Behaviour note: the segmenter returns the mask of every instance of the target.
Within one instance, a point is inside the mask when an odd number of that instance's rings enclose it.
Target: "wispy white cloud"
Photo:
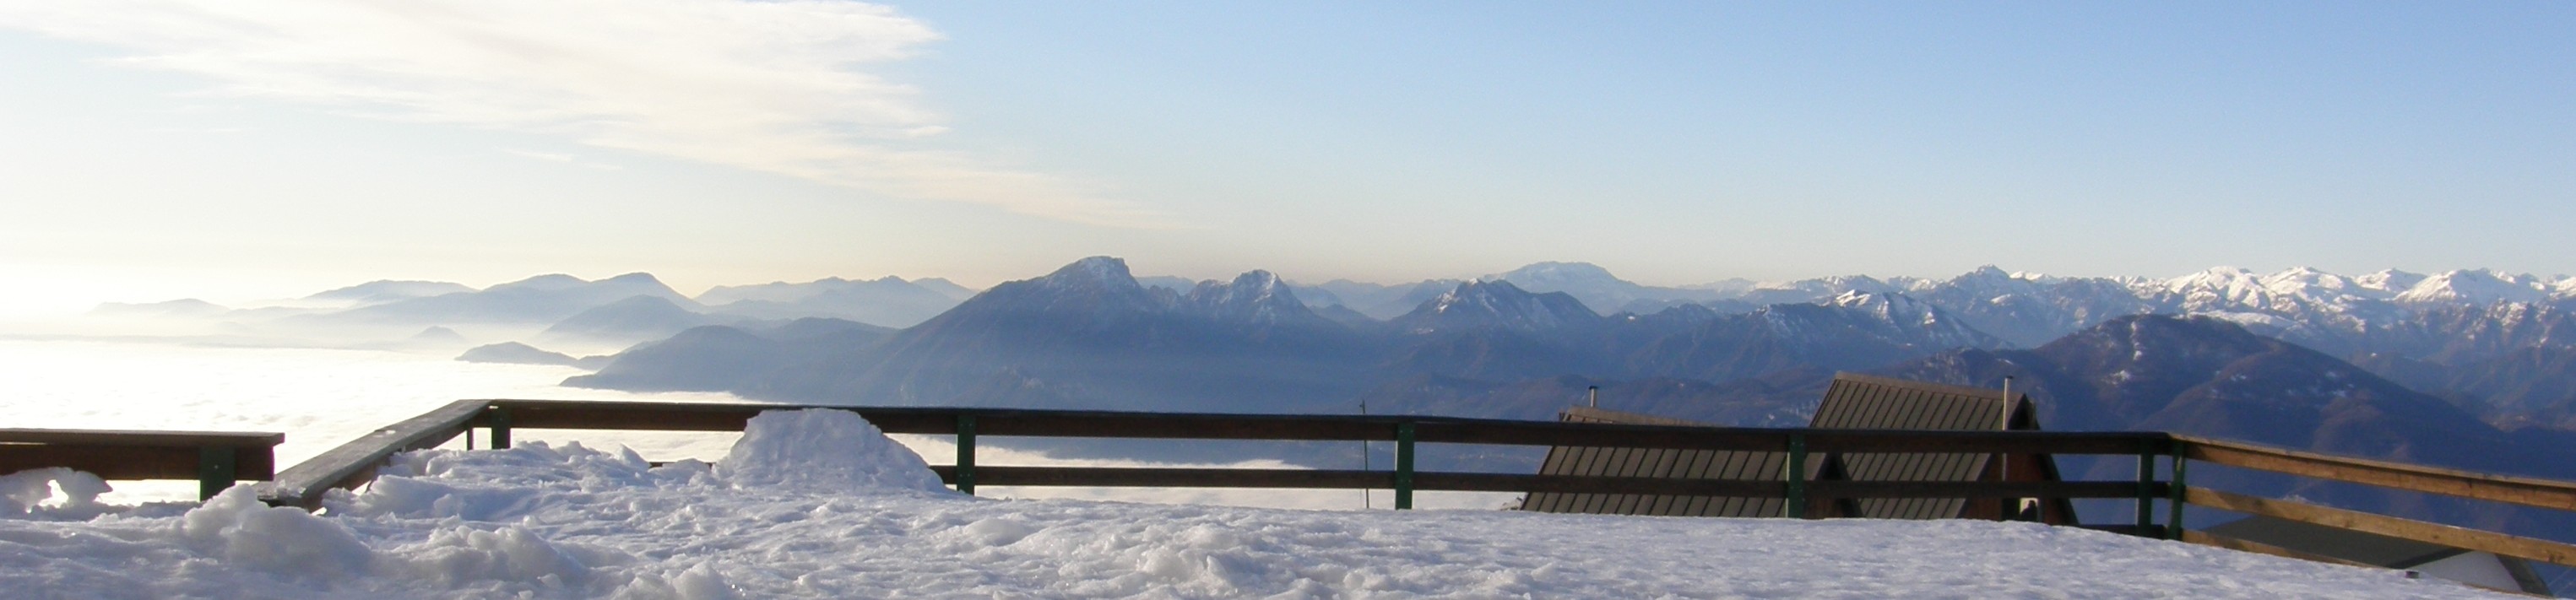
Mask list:
[[[561,135],[590,145],[776,173],[906,198],[973,203],[1046,218],[1118,227],[1172,227],[1167,215],[1100,196],[1098,189],[1068,177],[996,166],[964,152],[924,150],[917,140],[947,131],[913,88],[866,72],[867,67],[907,59],[940,34],[883,6],[841,1],[629,0],[524,0],[191,2],[182,0],[0,0],[0,26],[116,46],[133,52],[113,63],[196,74],[218,82],[208,93],[338,106],[372,116]]]

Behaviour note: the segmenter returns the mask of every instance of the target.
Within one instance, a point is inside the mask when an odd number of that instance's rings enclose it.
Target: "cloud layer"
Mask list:
[[[1118,227],[1168,227],[1163,215],[1100,197],[1066,177],[994,167],[963,153],[924,150],[916,140],[944,131],[935,112],[921,105],[915,89],[863,72],[868,66],[906,59],[940,34],[883,6],[838,1],[606,0],[281,1],[204,3],[173,0],[0,0],[0,26],[116,46],[133,52],[117,64],[198,74],[218,83],[210,93],[338,106],[380,117],[562,135],[592,145],[787,175],[896,197],[980,204],[1044,218]]]

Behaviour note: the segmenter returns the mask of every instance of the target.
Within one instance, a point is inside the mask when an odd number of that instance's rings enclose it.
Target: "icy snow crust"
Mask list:
[[[179,515],[115,514],[84,523],[0,520],[0,589],[17,598],[865,598],[897,596],[999,598],[1359,598],[1382,597],[1775,598],[1988,597],[2427,598],[2494,596],[2446,582],[2037,524],[1950,521],[1708,519],[1555,515],[1494,511],[1333,512],[1065,501],[992,501],[943,492],[921,460],[850,413],[829,410],[764,413],[723,461],[651,467],[634,453],[538,444],[500,451],[433,450],[403,455],[364,494],[334,493],[323,516],[261,505],[242,487]]]

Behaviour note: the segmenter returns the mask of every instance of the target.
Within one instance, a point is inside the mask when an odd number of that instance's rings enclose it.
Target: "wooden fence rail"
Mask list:
[[[208,498],[242,480],[268,480],[275,476],[274,447],[283,442],[283,433],[37,429],[0,429],[0,474],[45,467],[66,467],[88,472],[110,480],[191,479],[199,481],[200,498]]]
[[[1186,414],[996,409],[518,400],[463,400],[371,433],[281,474],[263,494],[271,503],[312,507],[326,490],[363,484],[386,458],[399,451],[439,445],[474,428],[487,429],[491,447],[507,447],[516,429],[688,431],[740,431],[751,417],[768,410],[826,408],[854,411],[888,433],[952,435],[959,442],[956,464],[935,468],[945,481],[970,494],[977,485],[1139,487],[1235,487],[1394,490],[1397,508],[1409,508],[1416,490],[1524,492],[1573,491],[1647,494],[1809,498],[2129,498],[2144,502],[2172,495],[2166,484],[2150,480],[2099,482],[1870,482],[1805,480],[1731,481],[1477,473],[1418,472],[1412,467],[1418,443],[1779,451],[1796,454],[1842,452],[2117,454],[2147,456],[2169,453],[2169,437],[2159,433],[1990,432],[1763,429],[1546,422],[1407,416]],[[976,466],[976,438],[998,436],[1291,441],[1394,441],[1397,458],[1391,471]],[[2133,530],[2150,529],[2143,518]]]
[[[2174,455],[2179,459],[2392,489],[2576,512],[2576,482],[2507,476],[2306,452],[2239,442],[2174,435]],[[2183,488],[2185,504],[2332,527],[2566,566],[2576,567],[2576,545],[2289,501],[2254,497],[2205,488]],[[2306,558],[2315,558],[2204,532],[2189,532],[2184,539],[2211,545]]]

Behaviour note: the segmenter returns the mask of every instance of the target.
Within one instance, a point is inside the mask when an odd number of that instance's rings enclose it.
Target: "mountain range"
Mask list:
[[[318,294],[295,306],[237,310],[194,301],[101,306],[98,315],[219,319],[243,328],[385,327],[399,335],[465,345],[477,325],[512,325],[538,344],[607,343],[624,351],[574,363],[597,371],[564,382],[580,388],[723,391],[757,399],[840,404],[994,406],[1209,412],[1368,412],[1543,419],[1599,388],[1603,407],[1723,424],[1784,427],[1803,423],[1833,373],[1847,370],[1992,388],[2008,375],[2039,400],[2044,427],[2061,430],[2161,430],[2483,471],[2576,479],[2576,306],[2576,281],[2468,270],[2427,275],[2390,271],[2350,277],[2301,268],[2266,274],[2222,267],[2171,279],[2050,277],[1985,267],[1949,279],[1831,277],[1774,284],[1733,280],[1687,287],[1642,286],[1585,263],[1542,263],[1486,277],[1386,285],[1338,280],[1304,286],[1257,269],[1225,281],[1137,276],[1118,258],[1090,257],[1044,275],[975,292],[940,279],[825,280],[716,288],[689,298],[643,272],[594,281],[552,274],[480,289],[436,282],[380,281]],[[2515,512],[2476,512],[2441,501],[2224,474],[2290,494],[2456,522],[2542,518]],[[571,357],[531,347],[493,344],[467,358],[564,364]],[[1509,470],[1534,457],[1508,454],[1451,458]],[[1316,445],[1297,461],[1338,465],[1346,452]]]

